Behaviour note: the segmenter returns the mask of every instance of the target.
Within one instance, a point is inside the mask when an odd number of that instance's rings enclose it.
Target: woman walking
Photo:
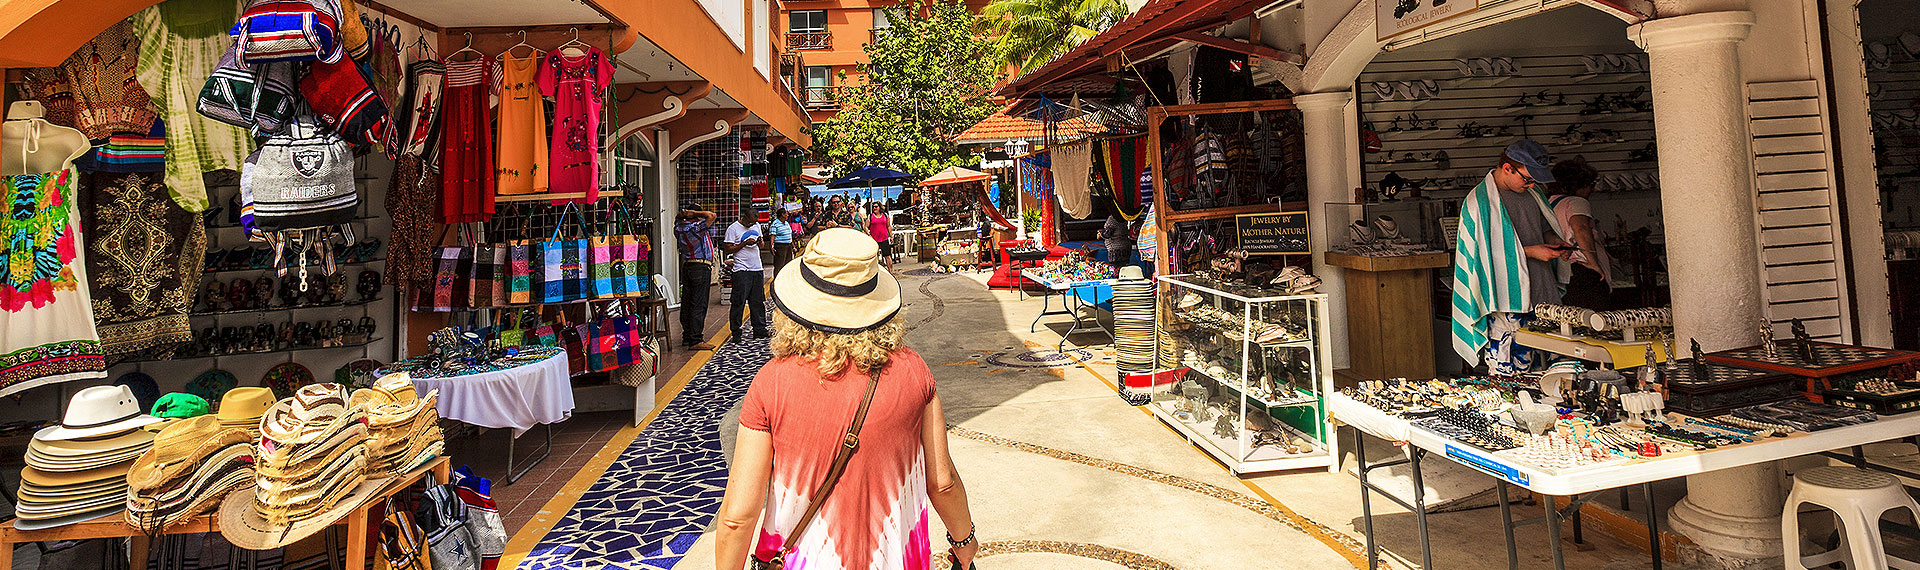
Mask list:
[[[717,568],[741,570],[749,560],[782,560],[786,568],[924,570],[931,568],[929,505],[948,530],[949,554],[960,568],[970,568],[978,547],[963,485],[949,454],[944,415],[931,372],[918,353],[904,346],[898,282],[880,267],[874,240],[851,229],[831,229],[820,232],[774,282],[775,328],[773,359],[756,375],[743,403],[735,455],[720,511],[716,547]]]
[[[884,205],[878,202],[871,202],[869,206],[869,217],[867,221],[867,232],[876,243],[883,266],[890,272],[893,260],[890,225]]]

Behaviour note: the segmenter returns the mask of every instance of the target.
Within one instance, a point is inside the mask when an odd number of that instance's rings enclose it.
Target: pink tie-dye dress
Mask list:
[[[921,357],[910,349],[900,349],[882,372],[857,449],[834,491],[803,536],[794,543],[786,561],[786,570],[925,570],[931,567],[925,463],[920,436],[922,413],[935,394],[934,379]],[[755,559],[766,559],[779,549],[809,505],[809,498],[825,479],[844,432],[855,412],[868,382],[866,375],[851,371],[824,380],[812,363],[788,356],[773,360],[757,374],[743,402],[741,425],[772,434],[774,460],[767,504],[753,553]]]

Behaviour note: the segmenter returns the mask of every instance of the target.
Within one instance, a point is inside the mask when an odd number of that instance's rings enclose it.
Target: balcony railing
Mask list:
[[[832,48],[832,33],[821,31],[823,32],[789,32],[788,37],[788,46],[790,50],[824,50]]]
[[[839,105],[839,93],[841,88],[837,86],[810,86],[804,88],[802,95],[804,104],[808,110],[824,110],[837,109]]]

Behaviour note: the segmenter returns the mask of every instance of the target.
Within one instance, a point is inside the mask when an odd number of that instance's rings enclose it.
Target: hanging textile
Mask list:
[[[442,177],[441,221],[447,224],[488,221],[495,211],[496,172],[494,159],[496,150],[493,140],[493,111],[490,100],[498,87],[498,70],[489,57],[468,61],[444,61],[446,71],[441,123],[442,156],[440,162]]]
[[[93,173],[86,176],[88,192],[81,192],[82,225],[86,244],[86,263],[92,311],[103,352],[109,357],[193,341],[189,318],[204,266],[207,232],[198,215],[183,209],[169,198],[156,173]]]
[[[150,98],[136,78],[140,43],[129,20],[111,26],[77,50],[58,67],[28,69],[24,71],[21,89],[26,98],[40,100],[46,108],[45,118],[52,123],[75,127],[91,139],[101,139],[118,132],[146,133],[157,117]]]
[[[546,129],[545,106],[536,81],[542,63],[536,54],[525,58],[503,58],[497,120],[498,124],[496,170],[497,193],[501,195],[515,195],[545,193],[549,191],[549,158],[552,152],[548,144]]]
[[[0,334],[0,396],[46,384],[105,377],[104,360],[88,293],[79,291],[78,284],[87,282],[85,262],[75,232],[77,173],[70,164],[55,172],[0,177],[0,185],[10,199],[5,205],[6,215],[0,218],[8,238],[0,255],[6,266],[0,272]]]
[[[209,206],[203,174],[217,170],[239,170],[252,149],[252,139],[244,129],[216,121],[197,112],[198,97],[205,81],[234,42],[226,34],[237,18],[238,5],[230,0],[170,0],[143,10],[133,17],[134,33],[139,36],[138,79],[167,125],[164,183],[174,200],[190,212],[202,212]]]
[[[1094,159],[1092,142],[1082,142],[1055,146],[1049,151],[1052,155],[1055,190],[1062,210],[1075,219],[1087,219],[1093,212],[1089,183],[1089,179]]]
[[[1144,135],[1098,142],[1104,161],[1106,178],[1112,187],[1112,198],[1117,210],[1126,221],[1133,221],[1142,214],[1143,198],[1140,185],[1142,169],[1147,163],[1145,139]]]
[[[541,93],[555,101],[550,142],[551,191],[555,193],[584,193],[584,197],[568,201],[583,203],[598,201],[601,110],[604,105],[603,93],[613,80],[613,68],[606,54],[597,48],[588,47],[579,55],[566,55],[573,48],[552,50],[542,62],[537,80]]]
[[[1051,161],[1048,155],[1044,153],[1038,153],[1030,156],[1020,158],[1018,164],[1020,190],[1027,198],[1038,201],[1051,192],[1052,188],[1052,180],[1050,170]]]

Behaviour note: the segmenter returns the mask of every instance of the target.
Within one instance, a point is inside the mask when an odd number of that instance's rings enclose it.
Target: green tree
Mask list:
[[[1026,70],[1036,69],[1098,34],[1127,16],[1129,12],[1124,0],[994,0],[984,9],[982,22],[984,32],[992,40],[999,62]]]
[[[1002,69],[991,59],[992,47],[974,32],[975,18],[959,0],[910,0],[884,9],[892,27],[877,32],[873,41],[864,47],[869,61],[858,66],[868,82],[863,86],[847,88],[840,93],[841,111],[834,117],[810,128],[816,155],[836,173],[871,165],[886,165],[922,177],[971,161],[953,140],[962,131],[991,114],[996,108],[990,97]]]

